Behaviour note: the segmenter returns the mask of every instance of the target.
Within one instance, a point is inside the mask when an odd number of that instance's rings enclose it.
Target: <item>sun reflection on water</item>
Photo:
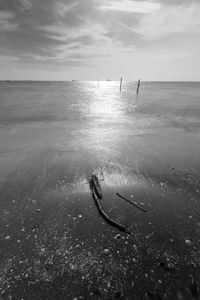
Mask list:
[[[121,100],[119,92],[119,83],[117,82],[103,81],[99,82],[95,82],[91,83],[88,90],[91,98],[91,100],[89,103],[88,112],[91,117],[105,118],[116,119],[122,113],[121,110]]]
[[[123,88],[123,92],[120,93],[120,81],[95,81],[93,82],[86,82],[82,83],[82,90],[79,104],[79,108],[85,121],[81,130],[81,134],[82,146],[83,146],[91,151],[107,155],[113,155],[117,152],[117,148],[121,143],[122,137],[126,134],[131,122],[133,121],[133,117],[130,121],[129,111],[133,112],[135,105],[132,95],[130,99],[130,88],[127,83],[124,83]]]

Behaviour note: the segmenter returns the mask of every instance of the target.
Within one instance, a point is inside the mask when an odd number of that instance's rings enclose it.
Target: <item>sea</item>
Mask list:
[[[137,95],[137,82],[123,82],[120,92],[120,81],[68,81],[64,82],[32,81],[0,81],[0,299],[155,299],[192,299],[199,296],[200,258],[200,161],[199,157],[200,141],[200,82],[142,82]],[[91,192],[90,179],[94,174],[99,180],[102,191],[101,204],[107,215],[120,224],[129,228],[130,236],[105,221],[95,205]],[[141,211],[119,198],[116,193],[145,208],[146,212]]]

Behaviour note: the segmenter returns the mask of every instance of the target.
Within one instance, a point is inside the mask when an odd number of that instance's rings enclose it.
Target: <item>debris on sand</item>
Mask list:
[[[192,243],[191,240],[187,239],[186,238],[185,242],[189,247]]]
[[[108,255],[110,252],[110,250],[108,249],[104,249],[103,252],[104,254]]]
[[[100,203],[100,202],[92,190],[92,195],[96,206],[101,217],[110,225],[116,228],[121,231],[130,235],[132,234],[127,230],[127,228],[126,227],[120,224],[108,216],[103,209]]]
[[[117,239],[121,239],[121,235],[120,234],[116,234],[114,238]]]
[[[97,176],[94,173],[91,177],[90,182],[90,188],[93,189],[93,190],[98,198],[101,199],[102,197],[102,195],[101,186]]]
[[[127,199],[118,193],[116,193],[117,196],[126,201],[132,205],[136,207],[144,212],[146,212],[146,209],[145,209],[137,204],[137,203],[131,201]]]
[[[92,175],[92,176],[89,183],[90,183],[90,187],[92,194],[93,199],[96,206],[98,210],[100,216],[110,225],[127,234],[131,235],[131,234],[127,229],[127,228],[117,222],[108,216],[106,212],[103,209],[99,200],[100,199],[102,198],[101,187],[98,179],[96,175]]]

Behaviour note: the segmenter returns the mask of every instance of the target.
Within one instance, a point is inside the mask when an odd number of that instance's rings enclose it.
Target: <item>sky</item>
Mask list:
[[[108,79],[119,80],[121,76],[125,80],[135,80],[139,78],[143,80],[196,81],[200,80],[200,0],[193,0],[108,0],[0,0],[0,80],[8,79],[13,80],[104,80]]]

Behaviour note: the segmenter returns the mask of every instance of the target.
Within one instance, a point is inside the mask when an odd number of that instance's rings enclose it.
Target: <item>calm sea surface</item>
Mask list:
[[[0,151],[5,154],[3,160],[5,165],[6,152],[11,157],[11,150],[15,155],[29,155],[34,151],[44,148],[59,149],[63,151],[74,151],[78,155],[85,155],[85,160],[93,158],[103,164],[108,159],[116,159],[119,163],[119,156],[123,163],[127,164],[124,160],[138,161],[139,164],[144,160],[148,163],[149,159],[157,158],[161,155],[160,163],[166,159],[177,162],[177,154],[181,165],[185,158],[189,159],[190,167],[196,166],[196,157],[194,152],[199,145],[200,113],[200,83],[193,83],[185,82],[181,83],[167,82],[160,83],[142,82],[139,96],[136,96],[136,82],[124,82],[121,94],[119,90],[119,82],[100,82],[99,87],[97,82],[0,82]],[[188,156],[190,150],[190,158]]]
[[[121,94],[119,90],[119,82],[63,82],[14,82],[0,82],[0,294],[3,299],[80,299],[134,299],[149,299],[154,296],[160,299],[192,299],[195,295],[199,296],[198,278],[200,278],[199,252],[200,246],[200,161],[199,157],[200,141],[200,83],[186,82],[142,82],[139,95],[136,95],[136,82],[124,82]],[[128,226],[133,236],[119,235],[117,229],[105,223],[99,215],[91,195],[88,181],[94,173],[101,179],[103,197],[102,204],[107,213],[120,223]],[[148,210],[145,214],[116,197],[117,192],[143,206]]]

